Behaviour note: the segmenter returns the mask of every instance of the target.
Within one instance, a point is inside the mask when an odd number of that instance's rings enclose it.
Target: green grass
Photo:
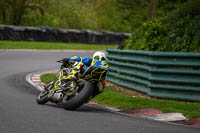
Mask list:
[[[183,102],[168,100],[153,99],[135,97],[127,96],[118,92],[113,91],[108,89],[105,89],[105,91],[96,97],[94,98],[94,102],[101,103],[101,104],[110,105],[123,109],[139,109],[148,108],[159,109],[163,112],[167,113],[172,112],[178,112],[183,113],[183,115],[189,118],[195,118],[200,117],[200,103],[193,103]]]
[[[71,43],[66,43],[48,42],[37,42],[19,41],[0,41],[0,49],[28,49],[45,50],[106,50],[108,48],[115,48],[118,46],[116,45],[111,45],[93,44],[89,44]]]
[[[189,118],[199,118],[200,116],[200,103],[180,102],[181,101],[165,100],[144,98],[128,96],[118,92],[110,90],[109,88],[106,88],[104,92],[97,96],[91,101],[93,101],[100,104],[111,105],[111,106],[123,109],[138,109],[149,108],[158,109],[165,113],[174,112],[178,112],[183,113],[183,115]],[[50,82],[54,79],[55,75],[56,74],[45,74],[41,76],[41,81],[45,83],[49,83]]]
[[[54,79],[56,75],[51,73],[46,73],[48,74],[44,74],[40,76],[41,83],[42,81],[43,83],[48,84]]]

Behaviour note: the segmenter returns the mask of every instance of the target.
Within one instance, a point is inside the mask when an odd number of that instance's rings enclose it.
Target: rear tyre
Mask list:
[[[37,98],[36,100],[38,104],[44,104],[48,102],[48,92],[47,91],[44,91],[40,92],[40,93]]]
[[[70,99],[68,100],[66,95],[63,99],[64,107],[64,108],[68,110],[74,110],[78,108],[86,102],[87,102],[92,95],[94,90],[93,88],[93,84],[89,82],[85,81],[85,82],[80,83],[80,87],[78,92],[77,95],[76,95]]]

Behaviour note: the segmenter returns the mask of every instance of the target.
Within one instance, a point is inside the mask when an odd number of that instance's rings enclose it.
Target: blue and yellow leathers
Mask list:
[[[84,58],[76,56],[72,56],[74,57],[71,57],[70,56],[69,61],[74,63],[77,62],[79,62],[73,67],[79,70],[82,69],[87,70],[89,66],[96,66],[106,70],[107,72],[109,67],[106,61],[104,60],[98,60],[91,58]]]
[[[94,87],[95,89],[94,93],[92,97],[93,97],[99,94],[104,91],[105,85],[105,79],[109,69],[109,67],[106,61],[104,60],[99,60],[91,58],[83,58],[76,56],[74,56],[69,58],[69,62],[72,62],[73,65],[75,62],[74,71],[73,69],[72,75],[76,75],[76,74],[80,73],[81,76],[83,76],[83,78],[89,81],[95,81],[97,87]]]

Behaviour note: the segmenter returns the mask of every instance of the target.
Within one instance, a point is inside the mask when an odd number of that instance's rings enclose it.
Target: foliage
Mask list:
[[[145,23],[133,33],[131,38],[126,42],[125,47],[127,49],[143,50],[160,51],[173,51],[194,52],[199,52],[200,50],[199,44],[200,42],[199,36],[200,34],[200,10],[199,8],[200,4],[198,0],[194,0],[188,2],[184,4],[184,6],[173,12],[169,14],[165,17],[161,19],[152,21]]]
[[[135,31],[138,27],[151,18],[151,7],[157,5],[156,11],[153,16],[161,17],[167,15],[167,13],[179,7],[184,2],[188,0],[158,0],[140,0],[0,0],[0,6],[2,7],[0,10],[0,24],[18,25],[27,26],[43,26],[64,28],[73,29],[82,29],[99,30],[119,32],[130,32]],[[156,3],[153,6],[152,3]]]
[[[147,14],[148,9],[148,5],[147,0],[116,0],[116,7],[119,13],[119,16],[121,16],[121,24],[127,27],[126,28],[129,32],[133,31],[144,22],[148,19]],[[127,29],[128,28],[130,29]]]
[[[157,17],[161,17],[165,16],[172,11],[177,9],[181,7],[183,4],[184,3],[188,1],[189,0],[159,0],[159,2],[157,6],[158,6],[158,11],[157,9],[156,15]]]
[[[148,3],[144,0],[139,1],[137,0],[58,0],[60,1],[54,0],[0,0],[0,4],[2,8],[0,10],[0,24],[22,25],[25,26],[44,26],[65,28],[80,29],[102,30],[109,31],[126,32],[130,32],[147,20],[147,9]]]
[[[135,31],[130,39],[126,41],[126,45],[125,48],[127,49],[144,50],[156,50],[160,48],[160,43],[161,45],[164,40],[163,39],[166,35],[168,31],[168,27],[170,27],[166,24],[162,24],[160,20],[156,20],[152,21],[145,23]]]
[[[0,7],[1,5],[0,14],[0,23],[6,24],[19,25],[21,24],[22,18],[25,14],[27,9],[36,10],[38,9],[40,11],[41,15],[44,15],[44,11],[43,10],[40,6],[40,0],[0,0]]]
[[[54,16],[50,15],[51,14],[46,14],[45,17],[43,15],[42,17],[39,11],[32,11],[28,9],[27,8],[27,12],[31,12],[31,14],[25,14],[22,18],[22,20],[21,25],[26,26],[36,26],[34,27],[40,26],[44,26],[55,27],[59,27],[56,21],[54,21]]]

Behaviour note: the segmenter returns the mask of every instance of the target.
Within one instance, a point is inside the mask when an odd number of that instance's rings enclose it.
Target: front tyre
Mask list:
[[[37,98],[36,100],[38,104],[44,104],[48,102],[48,92],[47,91],[44,91],[40,92],[40,93]]]
[[[88,101],[88,100],[92,95],[94,90],[93,88],[93,84],[90,82],[84,81],[86,82],[81,82],[80,85],[79,91],[76,93],[78,94],[73,97],[69,99],[68,100],[66,95],[63,99],[64,107],[64,108],[68,110],[74,110],[78,108],[86,102]]]

